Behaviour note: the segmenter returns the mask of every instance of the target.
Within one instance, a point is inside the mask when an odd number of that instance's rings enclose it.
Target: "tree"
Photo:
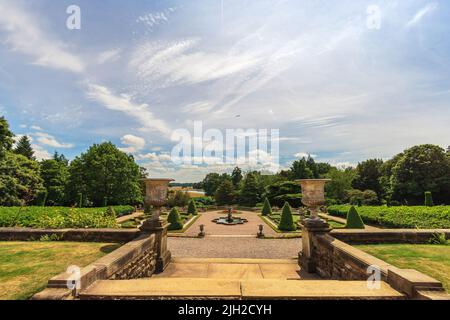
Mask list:
[[[382,178],[381,168],[383,164],[383,161],[378,159],[371,159],[366,161],[359,163],[356,169],[356,175],[352,183],[353,188],[363,191],[366,190],[374,190],[380,200],[383,196],[383,189],[381,183],[381,176]]]
[[[433,207],[434,205],[433,199],[432,197],[432,193],[430,192],[425,192],[425,206],[429,207]]]
[[[244,206],[253,207],[255,207],[258,202],[260,201],[261,197],[260,192],[257,181],[254,174],[252,173],[248,173],[244,179],[242,189],[239,196],[239,203]]]
[[[17,143],[15,148],[14,151],[16,154],[19,154],[24,156],[31,160],[35,160],[34,154],[29,137],[25,135],[21,137]]]
[[[180,190],[175,191],[177,192],[173,192],[169,195],[168,204],[169,207],[186,207],[188,204],[190,200],[190,197],[188,193]]]
[[[215,193],[222,182],[222,176],[216,173],[209,173],[205,178],[202,183],[204,191],[206,196],[214,196]]]
[[[314,174],[313,172],[308,166],[307,160],[304,158],[300,159],[302,160],[298,160],[293,163],[290,170],[291,171],[290,178],[291,180],[306,179],[310,179],[314,178]]]
[[[198,215],[198,211],[194,200],[191,200],[189,203],[187,213],[191,215]]]
[[[0,116],[0,160],[5,157],[5,155],[6,151],[10,151],[12,148],[14,140],[13,141],[14,135],[9,129],[9,125],[6,119],[2,116],[1,118]]]
[[[20,206],[30,204],[44,188],[42,182],[39,172],[39,165],[38,163],[23,156],[6,151],[4,157],[4,158],[0,163],[0,206]]]
[[[233,171],[231,176],[232,182],[235,187],[238,187],[240,183],[243,179],[242,170],[238,167],[236,167]]]
[[[291,197],[293,195],[298,195],[300,198],[301,192],[301,186],[296,182],[289,181],[285,182],[278,182],[271,185],[267,187],[266,194],[271,204],[278,207],[282,207],[287,199],[282,197],[285,196]]]
[[[106,197],[110,205],[133,204],[142,203],[142,197],[140,187],[139,179],[141,175],[140,168],[135,162],[133,156],[127,154],[119,150],[110,142],[100,144],[96,144],[89,148],[87,152],[82,154],[71,162],[69,170],[70,176],[67,186],[68,188],[67,192],[72,203],[77,203],[79,198],[79,193],[83,194],[85,203],[91,203],[95,206],[102,206]]]
[[[231,181],[227,180],[226,180],[222,182],[222,183],[218,188],[215,194],[215,198],[217,205],[221,206],[222,205],[230,205],[234,203],[235,199],[235,192],[234,187]]]
[[[319,169],[318,166],[315,161],[311,155],[308,155],[306,162],[307,167],[311,170],[312,174],[312,178],[318,179],[320,177],[319,173]]]
[[[441,147],[433,145],[419,145],[405,151],[403,156],[398,161],[392,171],[391,183],[392,185],[392,199],[411,205],[419,205],[423,203],[423,194],[428,191],[433,193],[434,200],[438,203],[450,203],[450,159]]]
[[[327,197],[335,200],[339,203],[345,203],[348,199],[348,191],[352,189],[352,183],[355,176],[355,170],[352,168],[340,169],[334,168],[325,176],[333,181],[327,184],[325,188]]]
[[[48,194],[47,199],[47,205],[52,206],[60,206],[65,204],[66,200],[66,190],[67,182],[69,178],[69,170],[67,162],[58,156],[49,160],[45,160],[41,162],[41,175],[43,182]]]
[[[346,229],[365,229],[365,227],[364,223],[355,207],[353,206],[352,206],[349,211],[347,215],[347,220]]]
[[[170,223],[168,230],[182,230],[183,228],[183,223],[180,216],[178,209],[175,206],[170,212],[167,219],[167,222]]]
[[[269,198],[265,198],[264,205],[262,211],[262,215],[264,216],[268,216],[272,215],[272,208],[268,199]]]
[[[294,224],[292,211],[290,205],[286,202],[282,210],[282,213],[279,226],[278,229],[282,231],[296,231],[297,229],[296,225]]]

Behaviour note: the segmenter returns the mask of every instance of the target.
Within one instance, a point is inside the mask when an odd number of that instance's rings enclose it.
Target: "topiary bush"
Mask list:
[[[294,223],[292,211],[290,206],[288,202],[286,202],[283,208],[279,226],[278,229],[282,231],[296,231],[297,229],[296,225]]]
[[[109,206],[107,209],[106,214],[109,217],[111,217],[115,219],[117,218],[117,215],[115,209],[113,207]]]
[[[191,200],[189,203],[187,213],[191,215],[198,215],[198,211],[194,200]]]
[[[268,216],[272,215],[273,212],[272,211],[271,205],[268,199],[269,198],[265,198],[264,205],[262,209],[262,215],[264,216]]]
[[[183,228],[183,224],[178,210],[175,206],[170,212],[168,216],[167,221],[170,225],[168,228],[168,230],[182,230]]]
[[[434,205],[433,199],[432,197],[432,193],[430,192],[425,192],[425,206],[429,207],[433,207]]]
[[[349,211],[347,215],[347,220],[346,229],[365,229],[365,227],[364,223],[355,207],[353,206],[352,206]]]

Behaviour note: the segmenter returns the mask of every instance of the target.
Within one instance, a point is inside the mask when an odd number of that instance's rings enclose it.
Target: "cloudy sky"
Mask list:
[[[229,170],[232,166],[173,165],[169,155],[175,143],[171,138],[173,131],[182,128],[193,131],[193,121],[203,121],[204,129],[279,129],[281,165],[286,167],[301,154],[314,154],[317,160],[340,164],[353,164],[368,158],[388,158],[410,146],[423,143],[433,143],[445,147],[450,144],[450,3],[446,1],[428,1],[418,0],[398,1],[246,0],[138,1],[100,0],[0,0],[0,113],[8,118],[14,133],[31,135],[38,158],[45,158],[57,150],[72,159],[92,144],[110,140],[125,151],[133,154],[153,177],[175,177],[180,183],[201,180],[206,172]],[[66,28],[67,9],[71,4],[81,7],[81,31]]]

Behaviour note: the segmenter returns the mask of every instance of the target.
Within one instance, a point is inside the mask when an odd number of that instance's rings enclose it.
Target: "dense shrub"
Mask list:
[[[294,208],[300,208],[302,205],[302,195],[300,194],[288,194],[284,195],[278,196],[274,198],[275,203],[285,203],[285,202],[289,203],[290,206]]]
[[[388,207],[384,206],[363,206],[358,208],[358,211],[366,224],[372,224],[387,228],[419,228],[426,229],[443,228],[445,229],[450,228],[450,206],[439,206],[431,207],[419,206],[415,207],[409,206]],[[332,206],[328,207],[328,212],[332,215],[345,218],[350,208],[347,204],[340,206]]]
[[[170,193],[168,199],[168,203],[167,201],[168,206],[172,208],[175,207],[183,207],[187,206],[190,200],[190,197],[188,193],[180,190],[178,190],[178,191]]]
[[[352,205],[349,211],[348,210],[347,218],[346,229],[365,229],[364,223],[355,207],[353,206]]]
[[[168,228],[168,230],[182,230],[183,228],[183,224],[178,210],[175,206],[170,212],[168,216],[167,221],[170,225]]]
[[[17,227],[40,228],[53,228],[57,229],[66,228],[117,228],[116,218],[108,212],[108,208],[82,208],[56,207],[0,207],[0,227]],[[128,212],[133,212],[133,208],[128,206],[112,207],[118,215]]]
[[[290,205],[286,202],[283,208],[279,226],[279,230],[284,231],[295,231],[298,229],[297,228],[294,223],[292,211]]]
[[[263,216],[267,216],[272,215],[272,209],[269,201],[266,197],[265,199],[264,206],[263,205],[262,214]]]
[[[187,212],[189,213],[187,214],[193,215],[197,215],[198,213],[196,205],[194,200],[191,200],[189,203]]]
[[[425,192],[425,206],[429,207],[433,207],[434,205],[433,199],[432,197],[432,193],[430,192]]]

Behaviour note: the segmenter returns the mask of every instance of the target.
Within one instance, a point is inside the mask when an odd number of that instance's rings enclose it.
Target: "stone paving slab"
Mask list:
[[[368,290],[366,281],[339,281],[323,280],[299,281],[294,280],[290,281],[270,280],[246,280],[241,282],[242,296],[245,299],[338,299],[404,299],[404,295],[393,289],[387,283],[381,282],[381,288],[377,290]]]

